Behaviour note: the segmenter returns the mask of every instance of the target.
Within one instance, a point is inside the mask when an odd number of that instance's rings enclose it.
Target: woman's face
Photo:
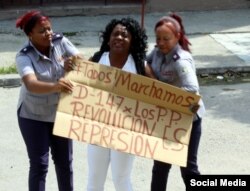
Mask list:
[[[156,28],[155,32],[156,38],[156,43],[160,51],[164,54],[166,54],[170,52],[175,46],[178,43],[179,39],[179,33],[175,33],[170,29],[168,25],[172,23],[165,24],[167,23],[164,24]]]
[[[51,27],[51,23],[47,20],[42,20],[44,21],[39,22],[38,21],[32,30],[29,35],[29,38],[34,45],[38,48],[45,48],[49,47],[52,40],[52,36],[53,32]]]
[[[125,26],[122,26],[121,24],[117,24],[119,25],[116,25],[111,34],[109,42],[110,50],[112,52],[116,53],[129,54],[130,50],[131,43],[132,39],[131,33],[127,30]]]

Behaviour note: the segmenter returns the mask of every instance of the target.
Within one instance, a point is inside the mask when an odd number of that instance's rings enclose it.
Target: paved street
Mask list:
[[[203,174],[249,174],[250,170],[250,154],[249,146],[250,124],[249,112],[250,104],[249,98],[250,92],[250,83],[244,83],[246,84],[201,86],[201,93],[207,109],[207,113],[204,119],[202,136],[199,153],[199,159],[200,169]],[[0,149],[2,154],[0,166],[0,182],[1,190],[10,191],[26,191],[27,187],[28,160],[24,144],[17,124],[16,115],[16,105],[20,87],[16,88],[0,88],[0,93],[1,97],[0,102],[0,113],[1,119],[0,132]],[[74,160],[75,182],[75,191],[81,191],[86,190],[87,173],[86,144],[74,141]],[[134,164],[132,180],[135,191],[149,191],[151,173],[152,161],[148,159],[137,157]],[[184,188],[178,166],[174,166],[171,172],[169,182],[169,191],[179,191],[184,190]],[[57,190],[56,180],[52,161],[51,160],[48,178],[47,190],[52,191]],[[106,191],[115,191],[109,174],[106,184]]]

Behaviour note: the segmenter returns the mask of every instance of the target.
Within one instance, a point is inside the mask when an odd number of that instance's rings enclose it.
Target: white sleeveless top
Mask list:
[[[133,73],[137,74],[135,73],[137,73],[135,63],[133,57],[130,55],[129,55],[125,64],[121,69],[128,72]],[[109,52],[104,52],[101,57],[99,61],[99,63],[104,65],[111,66],[109,58]]]

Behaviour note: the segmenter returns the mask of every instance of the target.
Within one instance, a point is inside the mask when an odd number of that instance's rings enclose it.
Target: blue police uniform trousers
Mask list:
[[[29,178],[29,191],[45,191],[45,187],[46,177],[48,171],[49,157],[49,147],[51,150],[52,158],[54,162],[57,179],[59,191],[73,191],[73,183],[72,154],[73,150],[72,145],[72,140],[65,138],[53,135],[52,132],[54,123],[49,122],[45,122],[28,119],[20,117],[18,111],[18,121],[21,132],[27,149],[28,155],[30,161]]]
[[[182,177],[185,184],[186,186],[188,182],[187,177],[189,175],[200,175],[200,173],[198,169],[197,160],[197,156],[198,150],[201,134],[201,125],[202,119],[197,116],[198,117],[194,122],[193,120],[192,128],[189,145],[188,151],[187,166],[188,167],[180,167]],[[166,191],[167,185],[168,176],[171,166],[171,164],[170,164],[155,160],[154,163],[152,171],[151,190],[152,191]]]

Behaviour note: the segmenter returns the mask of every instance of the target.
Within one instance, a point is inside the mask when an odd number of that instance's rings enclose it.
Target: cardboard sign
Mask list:
[[[59,102],[53,134],[84,142],[101,146],[136,155],[166,162],[182,166],[186,166],[187,154],[192,122],[193,118],[189,111],[188,106],[194,103],[198,103],[199,96],[184,91],[178,88],[153,80],[149,78],[133,74],[114,68],[78,59],[76,61],[78,68],[74,71],[68,73],[66,77],[74,83],[74,89],[72,94],[62,94]]]

